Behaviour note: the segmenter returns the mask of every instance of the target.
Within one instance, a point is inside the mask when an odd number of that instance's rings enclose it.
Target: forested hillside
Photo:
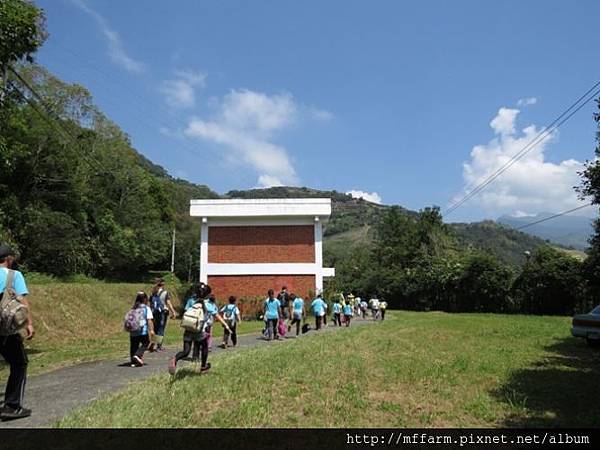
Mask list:
[[[84,274],[97,277],[122,278],[136,277],[150,269],[169,269],[172,228],[176,227],[178,247],[176,267],[185,278],[197,260],[199,227],[189,216],[189,199],[218,197],[208,188],[170,177],[164,169],[151,163],[133,148],[127,135],[95,106],[89,92],[82,86],[64,83],[37,64],[18,65],[19,78],[11,75],[0,113],[0,239],[11,243],[19,250],[25,269],[61,276]]]

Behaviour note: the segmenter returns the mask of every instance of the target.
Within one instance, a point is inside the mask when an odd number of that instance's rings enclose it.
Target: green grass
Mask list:
[[[569,319],[562,317],[536,317],[481,314],[462,314],[391,312],[389,321],[372,326],[356,327],[322,335],[313,332],[302,339],[221,354],[211,358],[213,368],[210,373],[200,376],[190,368],[181,368],[173,380],[166,374],[93,402],[90,406],[74,412],[59,423],[59,427],[136,427],[140,424],[152,427],[400,427],[566,426],[592,427],[600,424],[600,404],[597,400],[597,381],[600,374],[600,354],[569,335]]]
[[[63,367],[85,362],[123,357],[127,359],[129,350],[129,334],[122,331],[123,318],[138,290],[150,291],[150,286],[139,283],[109,283],[98,281],[86,283],[54,282],[49,283],[29,284],[30,300],[36,333],[35,339],[25,342],[29,359],[28,375],[35,375]],[[182,333],[177,321],[170,320],[168,324],[165,339],[165,345],[180,345]],[[250,333],[260,330],[263,325],[262,321],[243,322],[239,330],[240,334]],[[7,364],[0,357],[0,386],[6,381],[9,372]],[[218,325],[214,327],[215,336],[222,336],[222,327]]]

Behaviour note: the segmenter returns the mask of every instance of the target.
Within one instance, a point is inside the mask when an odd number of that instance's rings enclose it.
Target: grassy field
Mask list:
[[[392,312],[388,321],[373,326],[357,327],[323,335],[312,332],[301,339],[218,355],[212,358],[213,368],[209,374],[199,375],[191,369],[181,368],[173,379],[166,374],[99,400],[65,418],[57,425],[63,427],[136,427],[142,424],[153,427],[418,427],[543,426],[594,427],[600,423],[600,404],[597,400],[597,381],[600,374],[600,354],[569,335],[569,319],[562,317],[537,317],[479,314]]]
[[[125,312],[129,309],[138,290],[150,291],[150,286],[141,284],[92,282],[86,283],[65,283],[54,282],[46,284],[33,284],[29,286],[33,317],[36,330],[36,335],[34,339],[25,343],[30,361],[28,373],[34,375],[58,368],[83,362],[119,357],[128,358],[129,346],[129,335],[122,331],[122,323]],[[170,321],[165,338],[165,345],[180,345],[182,333],[177,321]],[[254,332],[263,327],[262,322],[244,322],[239,329],[240,334]],[[0,384],[3,384],[8,376],[8,366],[0,357]],[[215,326],[215,336],[222,336],[222,327]]]

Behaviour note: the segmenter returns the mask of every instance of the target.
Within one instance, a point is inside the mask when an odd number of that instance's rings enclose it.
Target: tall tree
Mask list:
[[[587,162],[584,171],[580,174],[582,177],[582,182],[578,189],[581,199],[590,200],[593,205],[600,205],[600,112],[596,112],[593,116],[598,128],[596,136],[595,160]],[[584,272],[593,296],[597,299],[600,294],[600,217],[594,221],[594,233],[590,240],[590,246],[587,252],[588,256],[584,263]],[[599,111],[600,111],[600,99],[596,100]]]

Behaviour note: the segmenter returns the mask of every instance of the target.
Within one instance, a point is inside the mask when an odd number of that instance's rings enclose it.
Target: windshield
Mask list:
[[[591,311],[590,314],[600,315],[600,305],[599,305]]]

